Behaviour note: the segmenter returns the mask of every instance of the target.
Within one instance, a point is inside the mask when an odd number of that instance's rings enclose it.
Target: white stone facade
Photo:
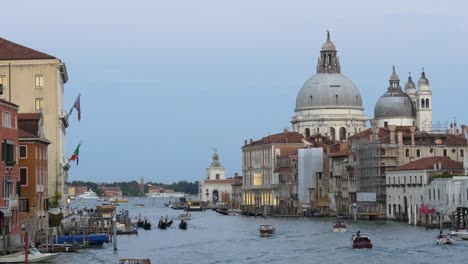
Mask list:
[[[345,140],[350,136],[356,133],[363,131],[367,128],[368,117],[365,115],[363,110],[347,108],[323,108],[319,109],[315,109],[297,110],[295,116],[292,121],[293,126],[293,130],[302,134],[305,136],[319,133],[335,140]]]

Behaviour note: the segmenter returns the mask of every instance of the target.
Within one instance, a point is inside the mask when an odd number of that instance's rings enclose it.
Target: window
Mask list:
[[[426,108],[429,109],[430,108],[429,103],[429,99],[426,99]]]
[[[13,165],[14,163],[14,148],[13,141],[5,140],[6,141],[2,142],[2,160],[10,166]],[[13,164],[11,164],[12,162]],[[11,165],[9,165],[10,163]]]
[[[331,127],[330,130],[330,136],[332,140],[335,140],[335,128]]]
[[[464,157],[464,151],[462,150],[460,150],[460,157]]]
[[[416,151],[416,156],[419,157],[421,156],[421,152],[418,148]]]
[[[1,85],[3,90],[2,92],[5,90],[6,86],[6,75],[0,75],[0,85]]]
[[[388,126],[388,122],[386,120],[384,123],[384,128],[387,128]]]
[[[29,212],[29,198],[20,198],[19,201],[19,206],[20,212]]]
[[[255,186],[262,185],[262,175],[259,173],[254,173],[254,184]]]
[[[307,128],[305,130],[305,136],[308,137],[310,136],[310,130],[311,129]]]
[[[409,157],[409,149],[406,149],[405,154],[406,157]]]
[[[452,153],[456,153],[456,149],[452,149]]]
[[[19,158],[24,159],[22,158],[27,158],[27,146],[19,146]]]
[[[318,179],[322,180],[322,172],[316,172],[316,177],[317,175]]]
[[[425,107],[425,100],[423,99],[421,99],[421,109],[424,109]]]
[[[420,184],[422,184],[422,176],[420,176]]]
[[[13,182],[8,180],[4,180],[3,183],[3,197],[6,198],[13,197]]]
[[[35,109],[36,111],[40,111],[43,107],[43,98],[35,98]]]
[[[437,192],[438,194],[438,200],[440,200],[440,189],[436,190],[439,192]]]
[[[2,112],[2,127],[9,128],[11,128],[12,127],[11,122],[11,113],[9,112]]]
[[[339,140],[342,141],[346,140],[346,129],[343,127],[341,127],[339,131]]]
[[[322,199],[323,199],[324,196],[322,187],[320,187],[319,190],[319,198]]]
[[[44,83],[44,78],[43,74],[36,74],[35,77],[35,87],[43,87]]]
[[[431,200],[431,190],[429,188],[429,200]]]
[[[26,168],[20,168],[20,181],[21,185],[27,185],[28,183],[28,169]]]
[[[445,156],[446,158],[447,154],[447,150],[445,148],[443,151],[443,156]]]
[[[217,180],[220,179],[220,174],[216,174],[215,176]]]

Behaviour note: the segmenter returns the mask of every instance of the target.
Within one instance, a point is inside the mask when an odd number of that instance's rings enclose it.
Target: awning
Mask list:
[[[0,212],[2,217],[11,217],[12,215],[12,214],[11,210],[10,210],[6,208],[0,208]]]

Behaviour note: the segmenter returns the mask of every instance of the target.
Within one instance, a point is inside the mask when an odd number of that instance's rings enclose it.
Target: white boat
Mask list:
[[[95,192],[93,192],[90,188],[89,190],[78,196],[78,198],[83,199],[99,199],[99,198]]]
[[[184,220],[186,221],[191,219],[191,214],[187,212],[187,213],[180,214],[178,218],[180,220]]]
[[[38,250],[35,248],[30,248],[28,251],[28,262],[32,263],[41,262],[48,260],[57,256],[60,253],[42,253]],[[22,252],[18,252],[13,254],[2,256],[0,258],[0,263],[25,263],[25,253],[24,251]]]
[[[155,192],[148,195],[150,196],[147,197],[154,198],[179,198],[186,197],[185,193],[179,192],[173,192],[169,193],[163,192],[159,193]]]
[[[468,240],[468,231],[464,230],[465,231],[458,231],[454,232],[454,236],[455,235],[464,240]]]
[[[455,244],[455,240],[452,237],[448,236],[439,236],[435,238],[436,245],[453,245]]]
[[[347,228],[346,225],[342,222],[337,222],[333,224],[333,232],[347,232]]]

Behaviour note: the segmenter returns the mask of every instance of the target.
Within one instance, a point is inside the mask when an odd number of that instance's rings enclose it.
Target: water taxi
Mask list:
[[[34,248],[29,248],[28,253],[28,262],[41,262],[49,260],[59,255],[59,253],[41,253],[38,249]],[[0,263],[25,263],[25,258],[26,256],[24,251],[23,251],[3,256],[0,257]]]
[[[151,264],[151,263],[150,259],[144,258],[122,258],[120,259],[119,260],[119,264]]]
[[[347,232],[347,228],[345,224],[342,222],[335,222],[333,225],[333,232]]]
[[[275,232],[275,227],[271,225],[261,225],[259,228],[260,235],[263,236],[270,236],[274,234]]]
[[[352,245],[353,249],[368,248],[372,248],[373,246],[371,240],[367,235],[362,234],[361,235],[359,231],[358,234],[352,236]]]

